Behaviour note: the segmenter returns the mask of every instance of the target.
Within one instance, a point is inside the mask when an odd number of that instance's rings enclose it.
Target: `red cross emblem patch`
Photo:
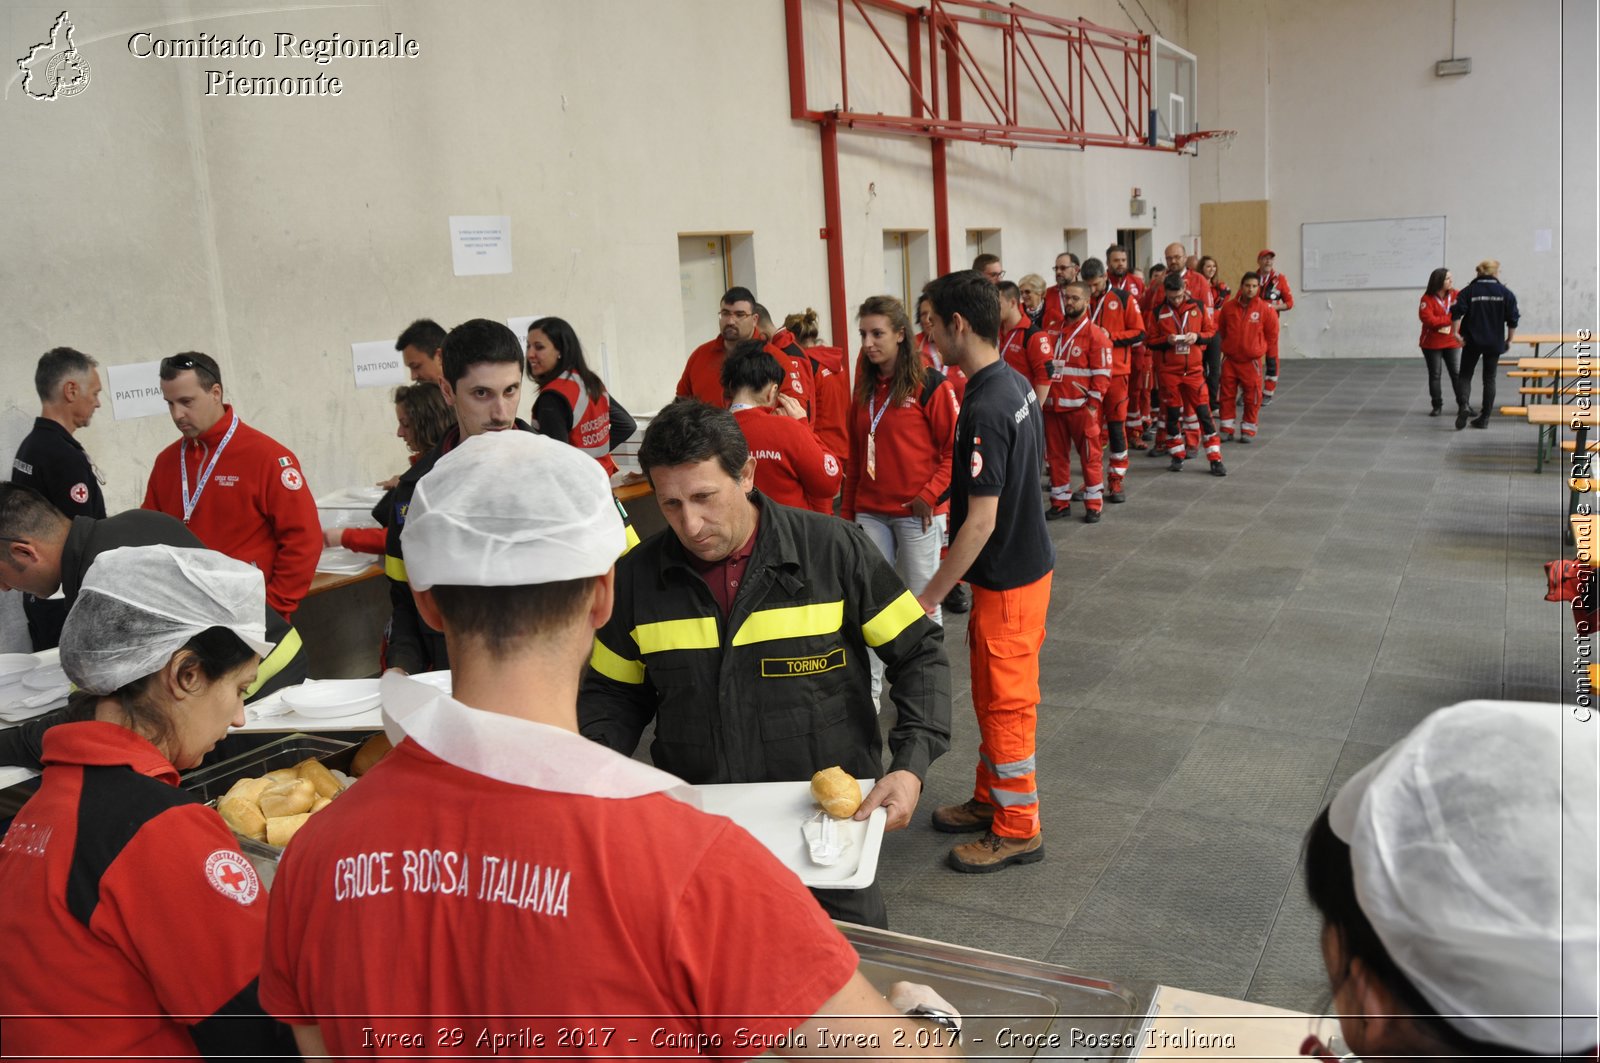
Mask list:
[[[87,503],[89,496],[89,491],[85,483],[77,483],[69,491],[70,498],[76,503],[81,505]]]
[[[294,491],[300,490],[304,484],[303,477],[298,469],[292,466],[283,468],[280,475],[281,482],[285,488]]]
[[[222,895],[246,906],[254,902],[260,891],[260,881],[253,866],[236,850],[216,850],[207,858],[205,869],[206,880]]]

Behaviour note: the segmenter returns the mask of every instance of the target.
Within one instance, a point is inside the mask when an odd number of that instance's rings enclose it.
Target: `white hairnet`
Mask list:
[[[1357,900],[1396,964],[1447,1022],[1471,1038],[1539,1054],[1582,1051],[1595,1045],[1596,965],[1597,738],[1594,724],[1579,723],[1560,705],[1475,700],[1438,711],[1342,787],[1329,808],[1330,827],[1350,847]]]
[[[93,694],[109,694],[133,681],[157,672],[194,636],[211,627],[227,627],[262,657],[271,652],[273,644],[265,639],[265,581],[260,570],[217,552],[157,545],[118,548],[100,554],[91,565],[64,626],[60,646],[61,666],[78,688]]]
[[[598,576],[608,571],[625,549],[624,527],[603,468],[592,457],[564,443],[532,433],[512,429],[470,437],[440,459],[418,483],[401,531],[408,580],[413,589],[426,590],[437,584],[473,586],[519,586]]]

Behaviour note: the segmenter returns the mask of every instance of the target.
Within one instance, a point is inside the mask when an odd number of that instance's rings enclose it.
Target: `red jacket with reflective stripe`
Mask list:
[[[1293,309],[1294,304],[1293,295],[1287,280],[1281,273],[1274,270],[1258,271],[1260,289],[1258,293],[1270,303],[1280,301],[1283,305],[1276,309],[1285,310]]]
[[[1146,343],[1153,351],[1155,367],[1159,370],[1184,372],[1203,369],[1202,345],[1216,331],[1211,315],[1197,302],[1189,299],[1176,309],[1166,302],[1153,309]],[[1199,338],[1184,355],[1174,349],[1173,336],[1194,332]]]
[[[1090,313],[1092,321],[1106,332],[1112,342],[1112,376],[1128,376],[1131,370],[1131,351],[1144,337],[1144,321],[1138,302],[1125,292],[1110,288],[1094,299]]]
[[[1098,409],[1110,386],[1112,371],[1112,340],[1105,330],[1092,322],[1085,313],[1079,317],[1079,323],[1065,322],[1055,346],[1055,364],[1059,366],[1047,397],[1046,408],[1048,412],[1072,411],[1087,406]]]
[[[1247,303],[1238,298],[1226,300],[1219,312],[1217,330],[1221,338],[1221,349],[1224,357],[1235,362],[1259,361],[1265,357],[1278,357],[1279,325],[1277,312],[1260,297]]]
[[[570,409],[572,426],[566,442],[596,459],[609,475],[616,474],[617,468],[610,456],[611,425],[608,395],[603,390],[598,398],[590,399],[581,377],[570,371],[540,387],[540,394],[552,393],[564,400]]]

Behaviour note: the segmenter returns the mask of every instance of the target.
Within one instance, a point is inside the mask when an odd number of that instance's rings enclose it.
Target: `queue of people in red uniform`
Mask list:
[[[1173,243],[1147,279],[1129,268],[1127,251],[1113,244],[1103,261],[1063,252],[1052,267],[1056,283],[1046,289],[1037,273],[1009,282],[998,255],[977,255],[972,268],[996,285],[1001,304],[1000,356],[1029,382],[1045,414],[1051,521],[1072,515],[1072,502],[1083,502],[1085,523],[1099,523],[1105,504],[1125,503],[1130,450],[1169,457],[1169,470],[1180,471],[1188,458],[1204,451],[1212,475],[1226,476],[1220,448],[1223,441],[1251,442],[1258,434],[1261,408],[1270,402],[1277,380],[1279,313],[1293,305],[1289,285],[1273,268],[1274,252],[1264,248],[1234,297],[1211,255],[1197,258]],[[733,401],[726,382],[718,393],[711,383],[740,343],[758,343],[783,373],[782,397],[751,404],[765,409],[740,417],[771,437],[764,415],[773,411],[812,428],[810,440],[785,431],[796,450],[779,452],[758,467],[757,482],[767,494],[804,499],[809,508],[825,508],[796,473],[816,464],[813,441],[845,471],[845,513],[850,517],[852,485],[859,485],[865,447],[875,446],[877,435],[854,422],[883,416],[864,384],[887,387],[891,369],[878,369],[906,311],[877,297],[862,306],[854,404],[849,401],[843,351],[817,345],[815,311],[791,316],[780,330],[747,289],[735,287],[722,298],[719,336],[691,352],[677,392],[724,404]],[[966,381],[959,368],[944,364],[926,332],[926,302],[918,304],[918,331],[906,338],[921,367],[943,376],[959,409]],[[896,405],[910,404],[910,376],[903,376]],[[907,478],[925,483],[919,462]],[[839,413],[854,408],[853,420]]]

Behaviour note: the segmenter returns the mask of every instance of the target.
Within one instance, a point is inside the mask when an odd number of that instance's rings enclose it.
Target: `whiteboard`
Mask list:
[[[1301,289],[1306,290],[1424,289],[1430,272],[1446,263],[1446,219],[1443,215],[1358,221],[1302,223]]]

